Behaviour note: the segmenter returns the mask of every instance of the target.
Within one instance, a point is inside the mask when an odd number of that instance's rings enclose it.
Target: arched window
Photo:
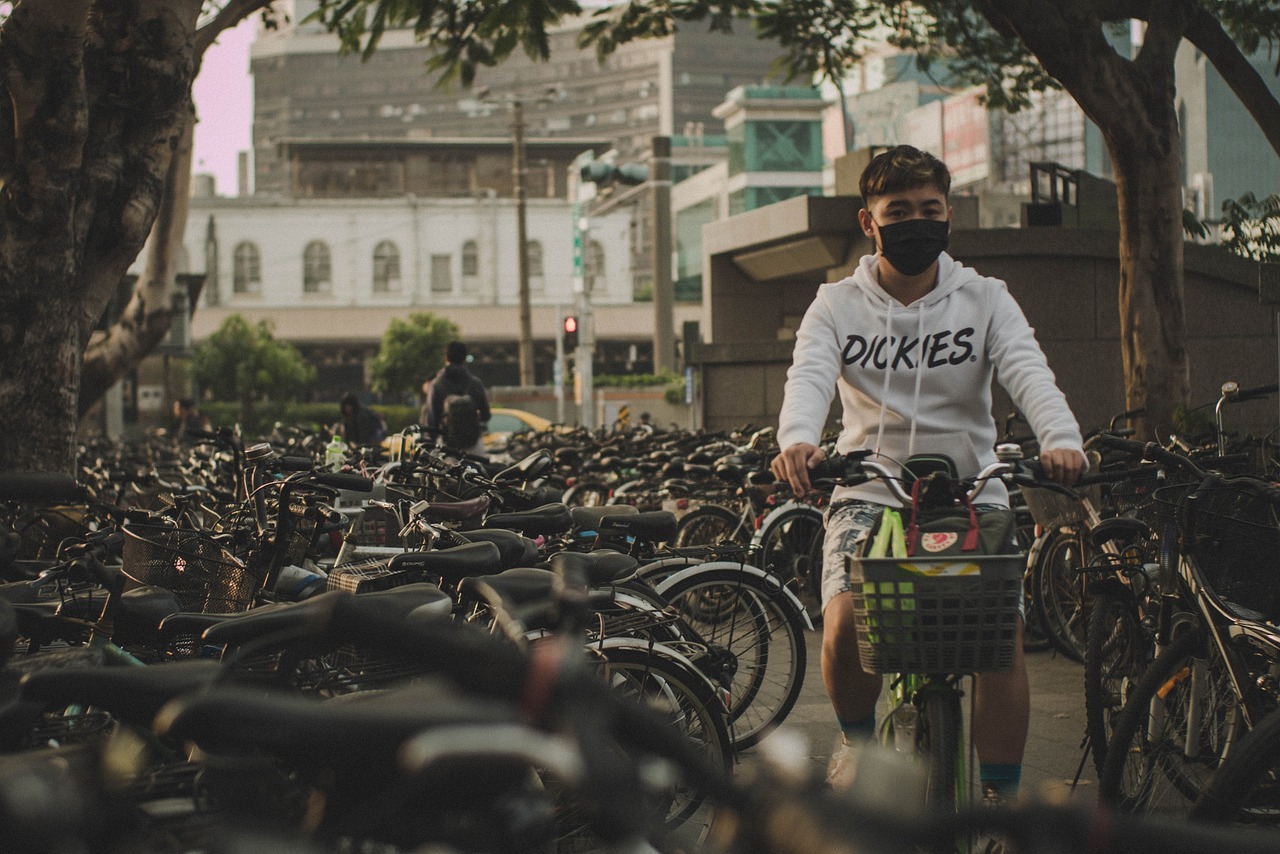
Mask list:
[[[331,290],[332,280],[332,270],[330,250],[324,242],[316,240],[307,244],[304,250],[304,256],[303,287],[304,293],[327,293]]]
[[[237,294],[261,294],[261,258],[259,249],[254,243],[246,241],[236,245],[233,255],[233,292]]]
[[[545,290],[543,247],[540,241],[527,241],[526,248],[527,266],[530,288],[534,292],[541,292]]]
[[[401,275],[399,250],[392,241],[382,241],[376,245],[373,255],[373,292],[378,293],[394,292],[400,290]]]
[[[605,288],[605,259],[603,246],[599,241],[590,240],[584,251],[583,264],[583,271],[586,289]]]

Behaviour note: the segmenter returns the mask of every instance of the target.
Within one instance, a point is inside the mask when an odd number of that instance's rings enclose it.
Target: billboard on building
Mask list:
[[[985,179],[990,173],[990,156],[988,110],[979,100],[980,90],[975,88],[964,93],[952,96],[941,102],[942,140],[941,156],[951,170],[953,186],[961,186]]]

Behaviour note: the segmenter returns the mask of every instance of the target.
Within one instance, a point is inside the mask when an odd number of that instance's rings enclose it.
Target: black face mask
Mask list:
[[[897,271],[905,276],[915,276],[927,270],[948,246],[950,221],[925,219],[912,219],[879,226],[882,254]]]

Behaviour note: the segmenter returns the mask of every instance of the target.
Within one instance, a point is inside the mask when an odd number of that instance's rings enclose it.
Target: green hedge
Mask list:
[[[240,424],[244,435],[256,437],[267,434],[276,422],[305,427],[316,430],[329,427],[339,420],[339,406],[335,403],[316,403],[270,402],[257,405],[254,424]],[[419,409],[415,406],[374,404],[370,408],[381,415],[385,421],[389,432],[397,432],[418,421]],[[239,405],[235,403],[219,402],[205,402],[200,406],[213,425],[222,426],[236,423],[239,418]]]

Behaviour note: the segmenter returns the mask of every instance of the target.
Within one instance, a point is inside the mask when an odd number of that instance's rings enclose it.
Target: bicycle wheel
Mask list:
[[[1226,666],[1195,630],[1180,635],[1153,661],[1131,693],[1115,724],[1099,783],[1100,800],[1130,812],[1158,812],[1184,815],[1203,789],[1233,738],[1240,720]]]
[[[729,690],[729,717],[737,750],[754,746],[765,734],[784,720],[794,706],[802,688],[808,658],[803,623],[799,610],[765,579],[730,568],[715,568],[689,575],[661,592],[696,638],[706,644],[715,669],[708,675]]]
[[[1252,730],[1234,745],[1217,769],[1208,786],[1194,805],[1189,816],[1193,821],[1220,823],[1232,822],[1271,827],[1280,826],[1280,709],[1269,714]]]
[[[704,504],[684,515],[678,522],[674,542],[676,549],[698,545],[713,545],[727,540],[732,541],[735,533],[741,526],[740,514],[720,505]]]
[[[608,502],[611,491],[609,485],[598,481],[578,481],[563,492],[562,501],[568,506],[582,506],[586,507],[603,506]]]
[[[1153,639],[1143,627],[1133,597],[1126,592],[1107,590],[1098,596],[1091,611],[1084,659],[1086,724],[1090,747],[1097,772],[1101,775],[1114,724],[1124,705],[1126,697],[1151,661]]]
[[[777,575],[788,583],[800,599],[811,619],[815,621],[821,619],[821,605],[822,543],[825,530],[821,511],[807,506],[794,508],[784,513],[759,535],[760,561],[762,568]]]
[[[610,646],[601,650],[600,672],[614,691],[661,714],[671,726],[691,741],[713,766],[727,770],[731,767],[732,749],[724,707],[701,675],[692,670],[687,663],[646,647]],[[650,810],[655,825],[674,840],[690,844],[701,842],[712,818],[713,810],[700,789],[690,781],[681,779],[653,797],[652,802],[637,806]],[[586,828],[576,827],[569,821],[561,824],[561,840],[584,834]],[[602,847],[559,846],[557,850],[598,851]]]
[[[926,795],[926,803],[930,809],[948,812],[956,811],[956,781],[961,721],[961,712],[958,693],[948,690],[935,692],[926,690],[920,700],[921,709],[917,731],[917,749],[925,760],[928,773]]]
[[[1035,577],[1030,564],[1024,576],[1024,617],[1023,650],[1027,652],[1042,652],[1051,649],[1052,645],[1047,632],[1040,624],[1039,614],[1034,605],[1035,593],[1033,585]],[[1029,511],[1020,508],[1015,511],[1016,526],[1015,530],[1019,553],[1028,554],[1036,540],[1036,524]]]
[[[1065,527],[1041,535],[1047,538],[1040,551],[1034,571],[1035,581],[1035,603],[1040,626],[1047,634],[1054,648],[1067,657],[1078,662],[1083,660],[1089,600],[1084,577],[1080,571],[1088,563],[1083,528]]]

